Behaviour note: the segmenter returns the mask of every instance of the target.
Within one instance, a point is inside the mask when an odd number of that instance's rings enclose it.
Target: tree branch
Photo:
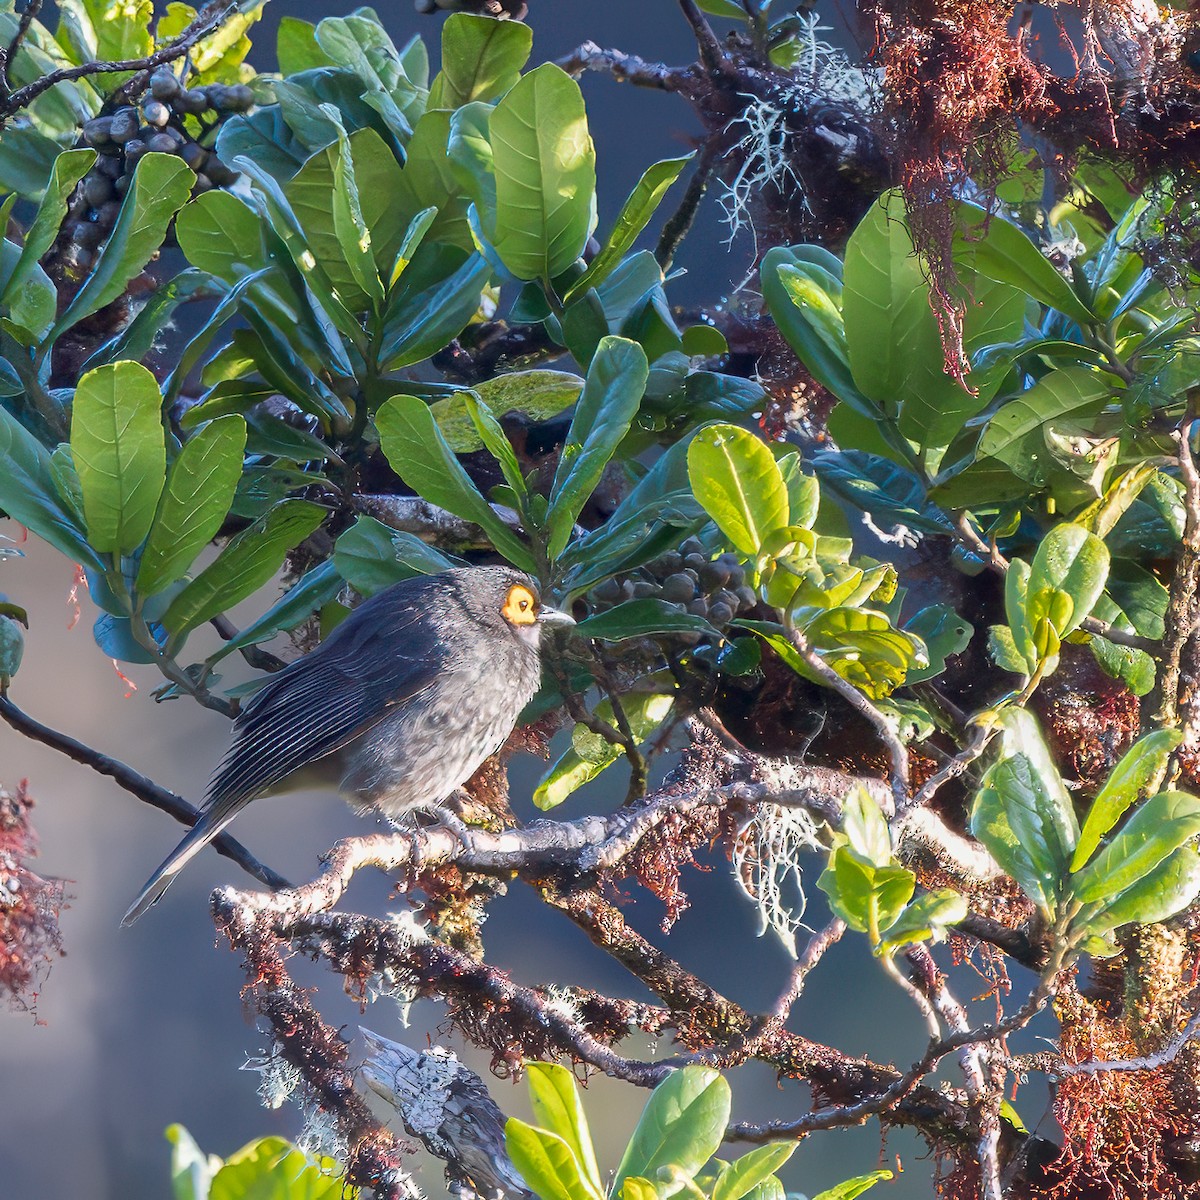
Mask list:
[[[613,49],[604,49],[591,40],[581,44],[569,55],[557,61],[557,65],[576,78],[586,71],[604,72],[611,75],[616,81],[667,91],[678,91],[689,74],[689,68],[670,67],[662,63],[650,62],[637,56]]]
[[[123,789],[140,800],[168,814],[185,826],[193,826],[199,811],[183,798],[156,784],[127,765],[35,720],[14,704],[9,698],[0,696],[0,716],[10,727],[31,739],[46,745],[112,779]],[[229,833],[221,833],[211,842],[217,852],[230,859],[266,886],[274,890],[291,887],[287,880],[259,861]]]
[[[73,67],[55,70],[12,92],[0,101],[0,127],[15,113],[28,106],[41,95],[59,84],[99,74],[133,71],[141,73],[148,72],[159,66],[183,58],[196,43],[216,30],[237,10],[235,2],[220,5],[210,4],[168,45],[146,57],[125,60],[92,62]]]

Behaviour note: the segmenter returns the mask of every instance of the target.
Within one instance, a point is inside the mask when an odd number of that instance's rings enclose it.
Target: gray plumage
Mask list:
[[[361,808],[374,809],[394,820],[415,809],[435,806],[453,794],[506,739],[540,682],[539,635],[544,623],[572,619],[540,604],[537,586],[527,575],[509,568],[483,566],[401,581],[360,605],[315,649],[272,677],[238,715],[231,745],[211,779],[198,821],[151,878],[122,921],[128,926],[159,898],[185,864],[255,798],[311,786],[332,786]]]

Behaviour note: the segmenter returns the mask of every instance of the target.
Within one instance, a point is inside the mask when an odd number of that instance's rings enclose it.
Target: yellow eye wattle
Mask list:
[[[536,621],[538,612],[538,602],[535,596],[527,587],[517,584],[509,589],[501,614],[513,625],[530,625]]]

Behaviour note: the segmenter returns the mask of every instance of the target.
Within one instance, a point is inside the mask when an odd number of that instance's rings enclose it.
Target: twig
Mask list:
[[[669,219],[664,224],[655,251],[655,258],[664,273],[669,272],[679,247],[691,229],[712,175],[716,161],[715,144],[711,141],[707,141],[680,203]]]
[[[1052,1066],[1041,1065],[1041,1069],[1057,1077],[1157,1070],[1173,1061],[1189,1042],[1193,1040],[1200,1031],[1200,1012],[1197,1012],[1163,1049],[1153,1054],[1118,1060],[1097,1060],[1075,1063],[1058,1062]],[[1021,1064],[1023,1060],[1017,1059],[1016,1064]]]
[[[196,43],[220,27],[236,10],[236,4],[228,4],[215,12],[210,8],[201,13],[168,45],[146,57],[125,60],[92,62],[73,67],[57,69],[12,92],[0,102],[0,127],[15,113],[28,106],[42,94],[59,84],[99,74],[126,72],[148,72],[158,66],[183,58]]]
[[[997,725],[976,725],[969,744],[926,781],[907,803],[897,808],[897,818],[902,821],[912,812],[928,804],[944,784],[964,773],[983,753],[997,729]]]
[[[730,62],[707,19],[694,0],[679,0],[680,7],[685,18],[691,27],[700,52],[700,60],[709,70],[725,72],[731,69]]]
[[[619,82],[626,82],[639,86],[671,91],[678,90],[687,74],[687,68],[670,67],[662,63],[650,62],[637,56],[613,49],[603,49],[590,39],[578,46],[570,55],[558,60],[557,65],[576,78],[585,71],[605,72]]]
[[[9,726],[33,740],[48,746],[112,779],[123,789],[140,800],[167,813],[184,825],[193,826],[199,811],[183,798],[156,784],[127,765],[33,719],[6,697],[0,697],[0,716]],[[287,880],[259,861],[235,839],[227,833],[220,833],[212,842],[213,847],[272,890],[285,889],[291,886]]]
[[[1162,653],[1162,664],[1158,680],[1158,705],[1154,720],[1162,726],[1175,726],[1178,722],[1178,709],[1181,678],[1181,658],[1189,640],[1196,632],[1198,613],[1198,584],[1200,580],[1200,480],[1190,446],[1197,418],[1189,417],[1175,435],[1179,448],[1179,470],[1185,489],[1185,524],[1179,557],[1169,590]]]
[[[11,91],[11,70],[30,27],[42,7],[42,0],[27,0],[20,17],[17,30],[7,48],[0,52],[0,96],[7,97]]]
[[[908,808],[910,775],[907,749],[883,714],[856,688],[836,672],[808,643],[801,632],[793,629],[788,631],[790,641],[807,666],[844,699],[872,725],[887,748],[891,764],[891,783],[897,814]]]
[[[281,659],[256,645],[247,645],[239,648],[239,652],[246,663],[256,669],[275,673],[288,665]],[[231,641],[239,635],[239,631],[225,615],[219,615],[211,619],[211,624],[221,638],[226,641]]]

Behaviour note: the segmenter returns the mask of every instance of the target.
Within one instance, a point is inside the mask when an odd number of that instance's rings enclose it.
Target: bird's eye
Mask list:
[[[511,587],[508,591],[501,614],[513,625],[528,625],[536,621],[537,605],[536,598],[528,587],[518,584]]]

